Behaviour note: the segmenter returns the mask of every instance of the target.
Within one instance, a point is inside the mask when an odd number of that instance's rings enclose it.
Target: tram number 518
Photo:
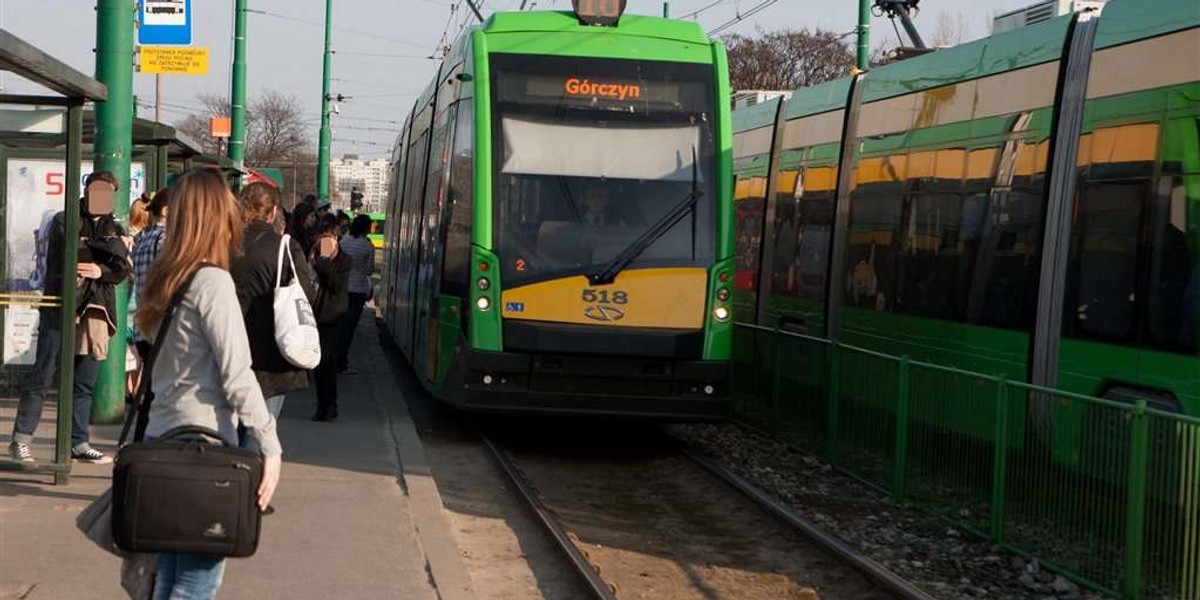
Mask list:
[[[628,296],[626,292],[622,291],[614,291],[610,294],[609,290],[588,289],[583,290],[581,299],[588,303],[611,304],[626,304],[628,301]]]

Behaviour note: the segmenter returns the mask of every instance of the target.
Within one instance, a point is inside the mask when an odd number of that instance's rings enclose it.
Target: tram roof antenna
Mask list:
[[[912,20],[911,15],[919,11],[918,6],[920,0],[874,0],[873,13],[877,16],[886,16],[894,22],[898,19],[912,42],[912,45],[909,50],[914,50],[918,53],[931,50],[924,41]]]
[[[481,23],[485,21],[483,16],[473,0],[465,0],[466,3],[470,8],[477,18]]]

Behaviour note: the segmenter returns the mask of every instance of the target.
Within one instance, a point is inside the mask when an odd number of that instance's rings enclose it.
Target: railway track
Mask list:
[[[598,600],[653,598],[657,600],[709,599],[898,600],[933,600],[929,595],[810,522],[792,512],[732,472],[665,437],[630,450],[609,448],[579,450],[570,445],[550,449],[529,445],[528,439],[512,445],[483,431],[483,439],[493,457]]]

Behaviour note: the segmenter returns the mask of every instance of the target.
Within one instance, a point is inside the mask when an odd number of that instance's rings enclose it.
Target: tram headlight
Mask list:
[[[478,290],[483,291],[487,291],[490,287],[490,281],[485,277],[479,277],[476,282],[476,286]]]
[[[488,310],[490,308],[491,304],[490,300],[486,297],[479,297],[476,302],[476,305],[479,310],[484,311]]]
[[[728,301],[730,297],[730,291],[726,288],[722,288],[718,290],[717,295],[718,300],[724,302]]]
[[[730,315],[729,310],[723,306],[719,306],[714,309],[713,314],[714,317],[717,321],[724,322],[728,320]]]

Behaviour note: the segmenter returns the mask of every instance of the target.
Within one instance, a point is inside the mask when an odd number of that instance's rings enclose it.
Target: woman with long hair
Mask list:
[[[149,340],[155,336],[172,297],[181,289],[185,291],[162,340],[158,356],[150,376],[154,398],[148,413],[147,439],[153,439],[180,425],[199,425],[215,430],[230,444],[236,445],[239,422],[258,443],[264,456],[264,475],[257,495],[260,509],[268,507],[280,477],[282,451],[275,424],[251,367],[251,353],[235,286],[229,271],[232,257],[238,250],[243,233],[237,205],[222,177],[215,171],[193,170],[174,183],[164,248],[149,270],[137,316],[138,329]],[[180,598],[204,600],[213,598],[222,580],[225,558],[206,555],[165,553],[159,555],[153,600]]]
[[[279,214],[279,189],[263,182],[254,182],[242,189],[238,198],[245,224],[242,240],[242,254],[233,261],[232,273],[237,287],[251,348],[253,368],[272,415],[278,420],[287,393],[308,388],[308,371],[294,366],[280,352],[275,336],[275,320],[274,298],[276,281],[289,286],[294,272],[310,303],[315,301],[317,293],[316,276],[306,260],[304,252],[296,239],[290,239],[281,273],[277,268],[283,238],[274,224]]]

